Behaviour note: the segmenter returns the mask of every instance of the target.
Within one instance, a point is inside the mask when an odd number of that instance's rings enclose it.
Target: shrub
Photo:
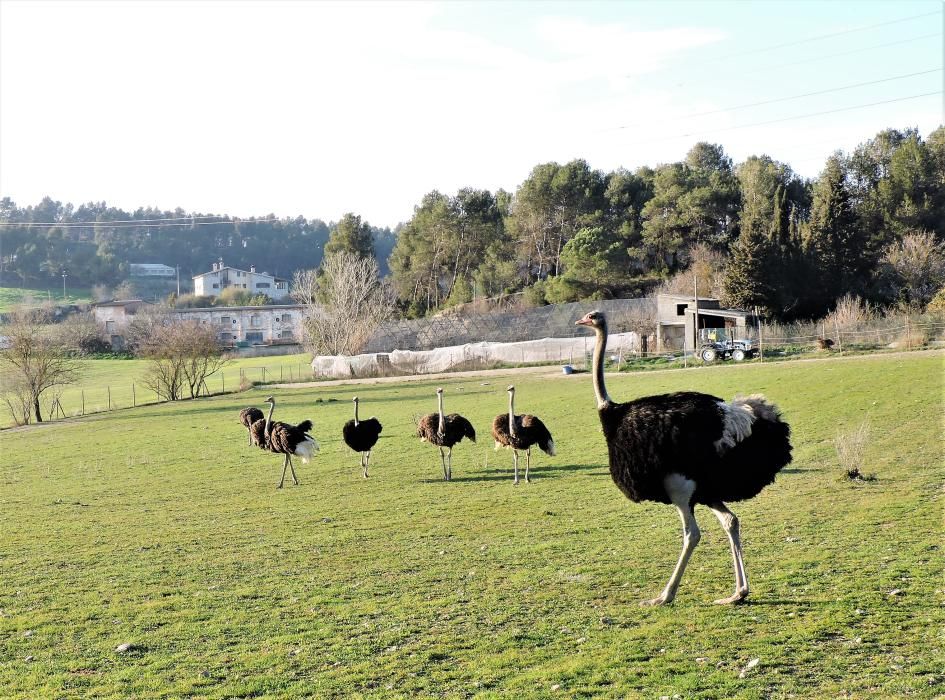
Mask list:
[[[838,431],[834,443],[839,463],[845,477],[850,480],[873,481],[875,476],[865,476],[863,470],[865,463],[865,454],[870,435],[870,427],[868,421],[864,421],[854,430],[846,432]]]

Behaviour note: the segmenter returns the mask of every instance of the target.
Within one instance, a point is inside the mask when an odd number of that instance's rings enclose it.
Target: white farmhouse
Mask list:
[[[258,345],[286,345],[299,343],[303,307],[299,305],[267,305],[265,306],[248,306],[176,309],[170,313],[180,320],[197,320],[212,327],[221,343],[226,346],[244,347]]]
[[[222,259],[218,262],[213,264],[212,271],[193,276],[194,292],[195,296],[218,296],[224,289],[233,288],[247,291],[253,294],[264,293],[274,300],[279,300],[288,297],[288,281],[265,273],[258,273],[252,265],[249,272],[224,265]]]

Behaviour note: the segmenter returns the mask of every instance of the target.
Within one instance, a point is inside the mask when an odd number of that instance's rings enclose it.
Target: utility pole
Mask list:
[[[179,299],[180,295],[180,282],[179,269],[179,265],[176,265],[177,283],[177,296]]]
[[[63,285],[63,299],[65,302],[66,296],[66,282],[67,272],[64,268],[62,271]]]

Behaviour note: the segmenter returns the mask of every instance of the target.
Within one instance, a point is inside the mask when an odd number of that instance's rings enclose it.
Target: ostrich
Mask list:
[[[532,446],[536,444],[549,455],[555,456],[555,447],[551,434],[540,419],[532,415],[514,415],[514,400],[515,388],[511,384],[507,389],[509,396],[509,410],[507,414],[503,413],[496,416],[492,425],[492,434],[495,441],[495,449],[502,447],[510,448],[513,453],[514,477],[514,484],[519,484],[518,469],[518,450],[524,450],[526,455],[525,481],[529,482],[530,455]]]
[[[377,442],[382,429],[382,425],[375,416],[360,422],[358,415],[359,400],[356,395],[353,399],[354,407],[354,418],[346,422],[342,429],[343,441],[353,450],[360,453],[362,470],[364,478],[368,478],[368,466],[371,450]]]
[[[249,437],[249,445],[252,446],[253,442],[253,434],[251,428],[253,423],[263,419],[264,415],[260,409],[253,407],[248,407],[241,410],[239,414],[240,423],[247,428]]]
[[[297,425],[271,421],[274,410],[275,402],[274,398],[270,396],[264,401],[270,405],[269,412],[265,420],[259,420],[253,423],[251,429],[251,434],[253,442],[262,449],[285,455],[282,476],[277,489],[283,487],[286,470],[290,468],[294,484],[299,484],[291,459],[292,454],[298,456],[302,459],[303,463],[307,463],[319,449],[317,442],[308,432],[312,427],[312,422],[308,420],[303,421]]]
[[[643,601],[641,605],[660,605],[672,602],[689,559],[701,536],[693,511],[695,504],[704,504],[715,514],[727,534],[734,563],[735,591],[732,596],[714,601],[718,604],[740,603],[750,592],[743,563],[738,519],[724,503],[754,498],[791,459],[790,428],[780,417],[779,409],[760,395],[735,398],[730,404],[708,394],[684,392],[644,397],[627,403],[614,403],[606,392],[602,365],[607,339],[607,321],[602,311],[592,311],[575,323],[593,328],[597,336],[593,360],[593,382],[599,415],[608,448],[611,476],[622,492],[634,502],[647,500],[676,505],[683,523],[683,548],[677,564],[663,592],[655,599]]]
[[[466,437],[475,443],[476,435],[473,426],[467,419],[458,414],[443,415],[443,389],[438,387],[437,392],[439,413],[428,414],[419,420],[417,430],[417,434],[421,441],[426,441],[439,447],[445,480],[449,481],[451,477],[451,467],[452,447]],[[443,453],[446,447],[448,452]]]

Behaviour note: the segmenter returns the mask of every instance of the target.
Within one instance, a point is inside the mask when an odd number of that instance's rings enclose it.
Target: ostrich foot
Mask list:
[[[749,590],[746,588],[744,589],[740,589],[731,596],[724,598],[713,600],[714,604],[721,605],[737,604],[745,600],[749,594]]]
[[[660,595],[659,597],[652,599],[640,601],[639,605],[644,607],[659,606],[671,603],[674,598],[672,597],[668,597],[664,595]]]

